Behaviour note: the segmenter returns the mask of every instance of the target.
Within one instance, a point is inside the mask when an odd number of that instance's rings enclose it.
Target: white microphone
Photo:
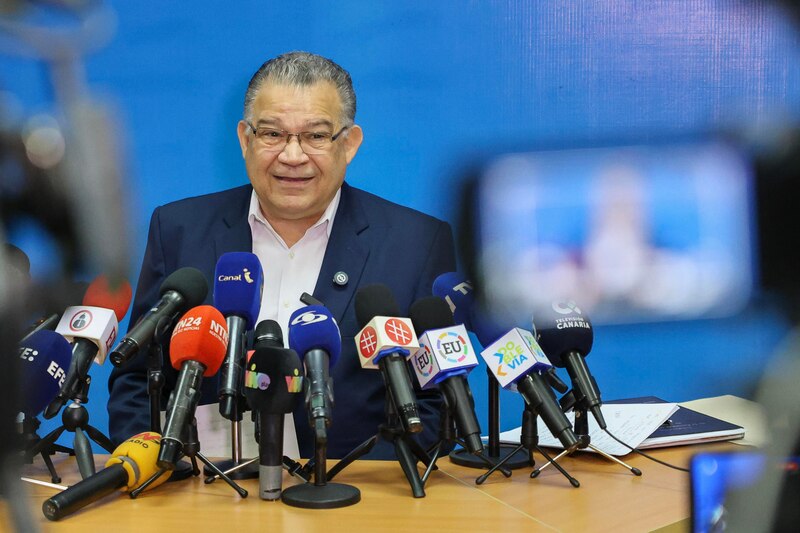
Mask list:
[[[573,451],[578,448],[580,443],[569,422],[556,400],[555,395],[544,376],[551,368],[550,363],[531,332],[520,328],[513,328],[483,350],[481,355],[490,370],[503,388],[518,391],[532,408],[533,412],[540,416],[552,434],[559,439],[566,450]]]
[[[365,286],[358,290],[355,296],[355,307],[357,320],[362,327],[355,337],[358,357],[363,369],[380,369],[387,387],[397,409],[397,414],[405,431],[412,433],[421,432],[423,428],[405,359],[420,348],[411,319],[398,317],[399,309],[390,289],[384,285],[376,284]]]
[[[91,306],[73,306],[66,309],[56,328],[56,333],[60,334],[68,341],[72,343],[72,357],[65,381],[56,397],[44,411],[44,418],[49,419],[54,417],[69,399],[73,399],[80,394],[82,384],[86,382],[89,369],[93,360],[98,364],[103,364],[108,353],[116,339],[119,329],[117,318],[115,312],[109,309]]]

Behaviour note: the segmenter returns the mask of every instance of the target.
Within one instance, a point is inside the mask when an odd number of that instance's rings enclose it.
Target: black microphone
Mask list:
[[[549,307],[536,314],[534,328],[537,333],[538,342],[547,357],[554,366],[567,369],[574,390],[585,399],[586,409],[591,412],[601,429],[606,429],[607,425],[604,419],[601,408],[602,402],[599,390],[584,360],[593,346],[593,332],[590,320],[573,301],[556,301]]]
[[[255,331],[256,340],[255,349],[246,364],[243,392],[251,409],[258,416],[259,434],[259,493],[262,500],[275,500],[280,497],[282,486],[283,445],[285,415],[292,412],[302,392],[303,374],[303,366],[295,350],[283,348],[282,341],[276,342],[281,336],[280,326],[273,320],[265,320],[258,324]]]
[[[412,358],[412,366],[423,389],[439,385],[447,405],[451,408],[459,435],[464,439],[468,451],[473,454],[479,454],[484,450],[480,437],[480,427],[475,413],[473,397],[467,379],[468,372],[478,364],[474,349],[471,344],[465,326],[455,326],[454,316],[447,302],[440,297],[431,296],[415,301],[408,312],[416,331],[420,332],[420,344],[425,348]]]
[[[412,433],[421,432],[423,428],[408,370],[406,360],[419,346],[410,319],[401,318],[399,308],[390,288],[382,284],[366,285],[357,291],[355,297],[355,311],[358,322],[362,329],[356,336],[355,340],[362,369],[380,369],[386,386],[397,409],[397,414],[405,431]]]
[[[110,358],[114,366],[119,366],[126,363],[134,357],[142,347],[147,346],[153,339],[156,330],[161,328],[168,329],[182,312],[199,305],[204,301],[208,292],[208,284],[203,274],[198,269],[190,267],[184,267],[172,273],[163,283],[160,288],[160,299],[156,306],[147,311],[110,354]]]

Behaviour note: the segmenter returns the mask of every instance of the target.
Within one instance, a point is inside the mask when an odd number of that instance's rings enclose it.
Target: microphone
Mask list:
[[[21,344],[19,350],[19,356],[21,360],[21,381],[23,390],[21,411],[28,417],[34,418],[54,399],[64,385],[66,374],[72,358],[72,351],[68,341],[61,335],[51,330],[42,330],[29,334]]]
[[[232,252],[221,255],[216,265],[214,287],[214,306],[226,317],[229,339],[227,351],[220,372],[218,391],[220,416],[232,421],[241,419],[238,406],[242,391],[242,374],[245,361],[245,337],[246,331],[253,329],[260,310],[264,279],[262,268],[257,255],[247,252]]]
[[[412,433],[421,432],[423,428],[405,359],[418,350],[419,346],[413,326],[409,319],[399,317],[400,311],[390,288],[382,284],[366,285],[357,291],[355,297],[355,310],[357,319],[361,329],[355,337],[357,351],[362,368],[369,369],[380,369],[386,386],[397,410],[397,414],[405,431]]]
[[[156,331],[166,331],[179,315],[187,309],[200,305],[205,300],[208,290],[208,284],[202,272],[192,267],[184,267],[172,273],[162,284],[160,288],[160,299],[156,306],[147,311],[110,354],[111,363],[115,366],[119,366],[127,362],[135,356],[141,348],[152,341]]]
[[[466,328],[474,333],[483,347],[488,346],[506,332],[501,324],[491,319],[479,310],[475,302],[475,294],[473,284],[456,271],[440,274],[433,282],[432,295],[445,299],[453,313],[455,322],[464,324]]]
[[[170,358],[172,365],[179,373],[176,387],[171,398],[157,464],[161,469],[174,470],[183,448],[183,433],[189,421],[193,419],[196,408],[200,399],[202,378],[212,376],[220,369],[228,344],[228,333],[224,317],[217,309],[207,304],[191,309],[177,322],[170,341]]]
[[[303,389],[303,366],[296,352],[291,349],[286,349],[274,342],[275,337],[281,338],[280,326],[273,320],[266,320],[259,323],[255,330],[256,339],[255,349],[248,359],[244,376],[243,392],[251,409],[257,414],[259,423],[259,493],[262,500],[276,500],[280,497],[282,486],[284,415],[292,412]]]
[[[542,419],[554,437],[558,438],[566,450],[571,452],[578,448],[580,443],[558,402],[544,375],[551,367],[547,358],[531,332],[518,328],[513,328],[482,351],[481,355],[501,386],[509,390],[517,390],[531,407]]]
[[[464,325],[455,325],[454,316],[445,300],[439,297],[432,296],[418,300],[411,306],[409,314],[416,331],[424,331],[419,340],[421,348],[411,359],[414,371],[423,390],[439,385],[446,402],[454,416],[458,432],[464,440],[469,452],[476,455],[482,453],[483,447],[480,437],[480,429],[474,409],[474,401],[466,377],[471,369],[479,364]]]
[[[555,366],[561,368],[566,367],[574,389],[585,398],[586,408],[593,415],[601,429],[605,430],[607,426],[601,410],[602,401],[599,390],[584,360],[593,346],[593,332],[590,320],[572,300],[554,301],[549,308],[545,308],[536,318],[536,330],[539,343],[550,362]]]
[[[68,341],[73,343],[71,363],[64,383],[55,399],[48,405],[44,413],[46,419],[53,418],[68,400],[76,398],[81,392],[82,385],[87,382],[87,375],[93,359],[98,365],[103,365],[108,351],[114,343],[119,329],[118,320],[124,318],[130,303],[132,291],[127,281],[121,282],[118,287],[112,289],[106,277],[101,275],[92,282],[84,295],[83,305],[70,307],[65,310],[56,328],[56,333],[60,334]]]
[[[159,452],[161,436],[157,433],[145,432],[133,436],[116,448],[106,463],[105,468],[48,499],[43,503],[42,508],[45,517],[52,521],[56,521],[69,515],[121,488],[125,492],[136,488],[156,473],[156,458]],[[149,486],[148,490],[158,486],[166,481],[171,476],[171,471],[158,478]]]
[[[254,349],[263,346],[268,346],[280,348],[284,348],[283,336],[281,328],[277,321],[271,319],[267,319],[260,322],[257,326],[254,332]]]
[[[291,314],[289,329],[289,345],[301,358],[304,364],[306,379],[305,399],[310,425],[314,428],[316,441],[321,444],[327,442],[327,428],[331,425],[334,405],[333,387],[330,370],[336,363],[341,351],[341,335],[335,320],[328,309],[323,306],[316,305],[300,308]]]

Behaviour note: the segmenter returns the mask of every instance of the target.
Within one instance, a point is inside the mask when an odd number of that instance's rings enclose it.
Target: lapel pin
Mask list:
[[[349,279],[347,274],[346,273],[342,271],[338,271],[333,277],[333,281],[336,285],[341,286],[345,286],[348,282]]]

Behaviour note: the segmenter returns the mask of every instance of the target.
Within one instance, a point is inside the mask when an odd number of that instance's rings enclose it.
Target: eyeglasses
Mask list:
[[[319,131],[315,132],[311,131],[295,133],[291,133],[281,129],[270,128],[261,126],[256,128],[249,121],[245,123],[251,128],[256,140],[266,149],[272,151],[282,151],[289,141],[292,136],[296,136],[301,148],[306,154],[316,154],[325,153],[330,150],[332,143],[338,139],[350,126],[346,126],[341,129],[335,134]]]

